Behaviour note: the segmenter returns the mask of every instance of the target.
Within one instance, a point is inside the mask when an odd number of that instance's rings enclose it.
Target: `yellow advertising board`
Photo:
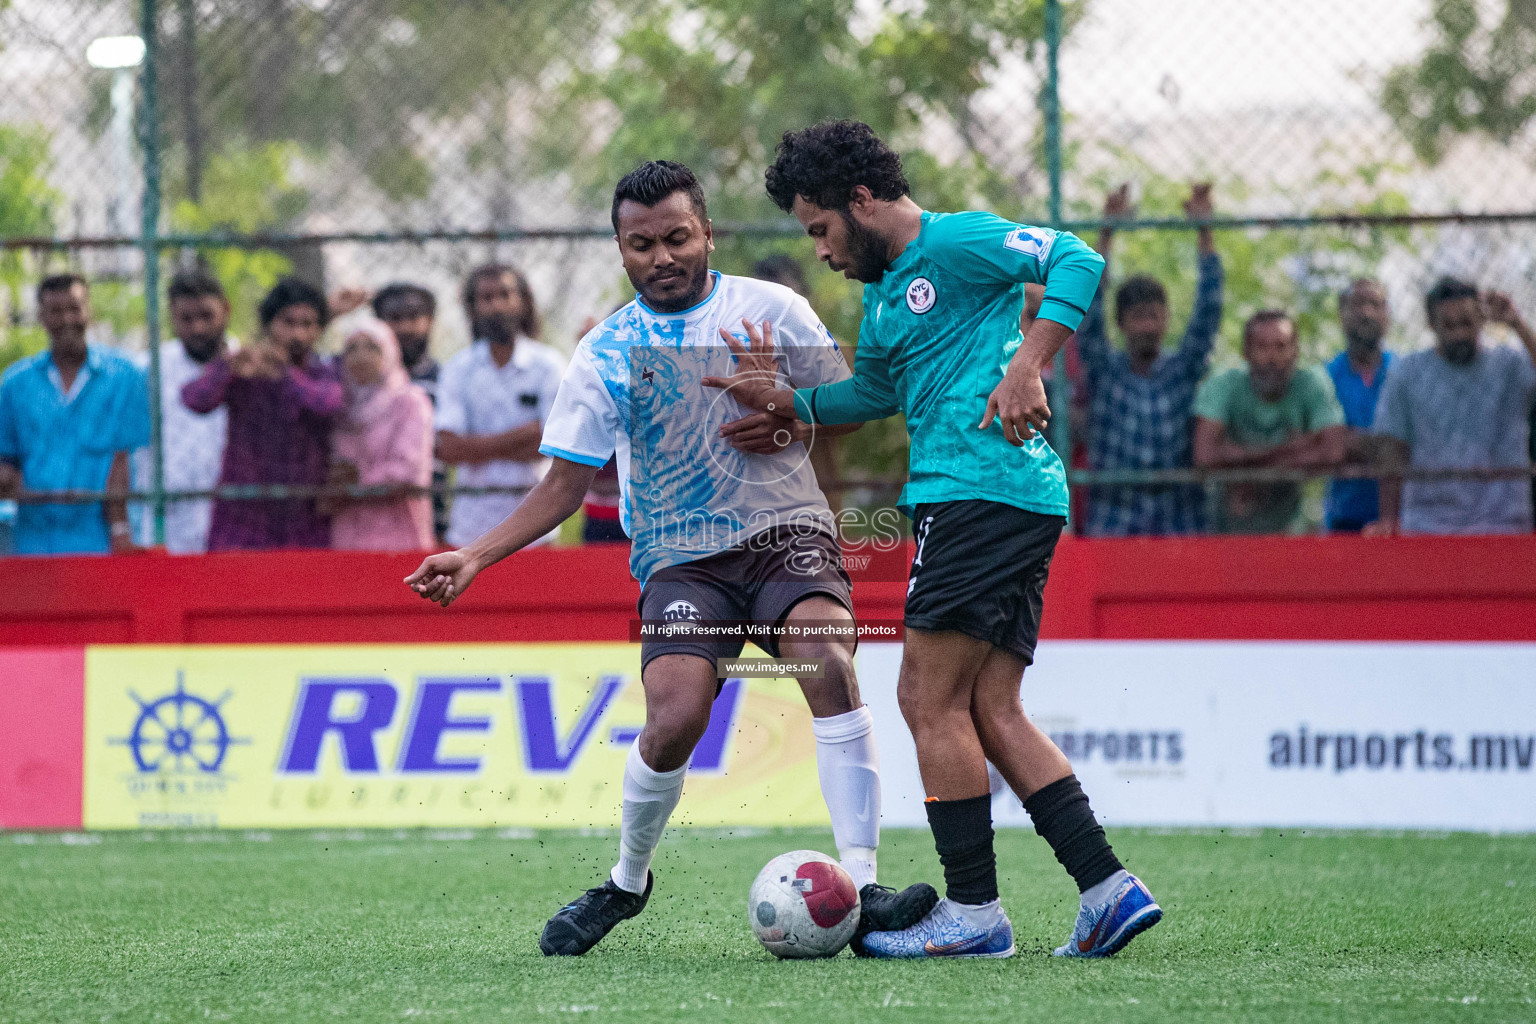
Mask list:
[[[625,644],[401,645],[141,646],[91,647],[86,653],[84,821],[85,828],[208,827],[614,826],[619,820],[623,767],[628,748],[645,720],[636,646]],[[810,825],[828,821],[818,786],[810,714],[793,680],[726,680],[691,765],[677,824]]]

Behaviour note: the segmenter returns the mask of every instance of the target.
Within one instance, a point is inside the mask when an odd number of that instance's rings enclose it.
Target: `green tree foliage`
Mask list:
[[[252,232],[294,220],[307,205],[308,195],[290,181],[289,168],[297,158],[297,144],[273,142],[251,147],[231,143],[211,159],[203,179],[201,200],[181,199],[170,210],[171,225],[174,231],[191,233]],[[232,304],[231,329],[240,337],[252,338],[257,327],[255,310],[261,298],[293,266],[287,257],[273,250],[215,246],[200,253],[210,269],[224,285]]]
[[[393,201],[425,197],[434,179],[430,147],[442,141],[422,130],[472,115],[463,130],[489,137],[503,131],[509,90],[555,73],[568,53],[592,48],[603,23],[596,6],[585,0],[551,0],[538,4],[479,1],[445,4],[431,0],[209,0],[162,0],[161,112],[167,144],[189,165],[182,183],[191,184],[219,153],[255,152],[264,143],[293,141],[312,157],[341,157]],[[181,18],[195,9],[195,31],[187,32]]]
[[[56,212],[63,198],[47,181],[50,138],[43,128],[0,125],[0,236],[50,236],[54,229]],[[19,358],[41,349],[45,341],[41,328],[21,325],[15,316],[21,305],[22,289],[34,278],[39,262],[22,250],[0,250],[0,286],[5,289],[9,315],[0,319],[0,370]]]
[[[763,191],[763,172],[782,133],[828,118],[853,117],[866,122],[901,151],[917,202],[938,210],[981,206],[1016,215],[1025,203],[1017,176],[999,162],[974,101],[1005,70],[1038,58],[1044,29],[1044,0],[938,0],[862,3],[851,0],[658,0],[628,12],[611,52],[601,50],[567,77],[549,101],[539,142],[545,169],[566,173],[595,206],[605,207],[615,180],[644,159],[669,158],[689,164],[704,182],[715,222],[772,220],[781,217]],[[899,422],[870,425],[843,442],[849,466],[884,476],[905,469],[905,434]],[[859,286],[836,275],[810,270],[814,306],[839,338],[855,340],[861,311]],[[741,273],[769,251],[786,251],[810,266],[810,244],[791,232],[783,242],[722,238],[715,263],[724,270]],[[1029,139],[1039,122],[1027,116],[1005,126],[1010,139]],[[1069,22],[1080,5],[1068,4]]]
[[[1505,0],[1502,15],[1485,18],[1491,4],[1477,0],[1434,0],[1429,26],[1435,39],[1417,61],[1394,68],[1385,80],[1381,103],[1422,160],[1437,162],[1455,137],[1479,133],[1507,145],[1536,117],[1536,80],[1530,72],[1536,65],[1536,0]]]

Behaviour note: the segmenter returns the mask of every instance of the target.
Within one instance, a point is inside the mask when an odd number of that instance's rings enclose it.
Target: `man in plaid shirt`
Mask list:
[[[1223,269],[1209,227],[1198,232],[1199,273],[1195,306],[1178,349],[1166,356],[1160,349],[1169,324],[1166,292],[1161,283],[1146,275],[1131,276],[1116,291],[1116,322],[1127,338],[1124,352],[1111,347],[1104,315],[1104,283],[1109,277],[1107,267],[1095,299],[1075,337],[1090,391],[1089,428],[1089,466],[1095,470],[1188,468],[1192,465],[1193,437],[1192,406],[1197,386],[1205,374],[1223,310]],[[1205,491],[1198,485],[1092,487],[1085,533],[1094,536],[1128,536],[1201,533],[1207,528]],[[1191,220],[1209,219],[1212,209],[1209,184],[1197,184],[1184,208]],[[1123,185],[1106,199],[1105,220],[1124,218],[1133,212]],[[1098,251],[1108,262],[1113,230],[1108,225],[1100,233]]]

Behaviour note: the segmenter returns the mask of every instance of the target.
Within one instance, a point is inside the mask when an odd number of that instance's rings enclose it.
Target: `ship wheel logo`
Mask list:
[[[140,773],[165,772],[218,774],[231,745],[249,744],[249,738],[231,737],[221,712],[222,705],[233,695],[227,689],[217,700],[209,701],[185,689],[183,673],[178,670],[176,691],[153,700],[145,700],[130,690],[129,695],[139,706],[140,711],[129,736],[109,741],[128,748]]]

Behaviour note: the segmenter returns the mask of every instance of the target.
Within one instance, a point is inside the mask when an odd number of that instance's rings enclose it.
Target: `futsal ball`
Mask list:
[[[860,917],[860,899],[852,879],[836,860],[818,852],[803,850],[783,854],[770,861],[755,878],[749,893],[749,918],[756,937],[769,952],[780,958],[814,958],[835,956],[852,938]]]

